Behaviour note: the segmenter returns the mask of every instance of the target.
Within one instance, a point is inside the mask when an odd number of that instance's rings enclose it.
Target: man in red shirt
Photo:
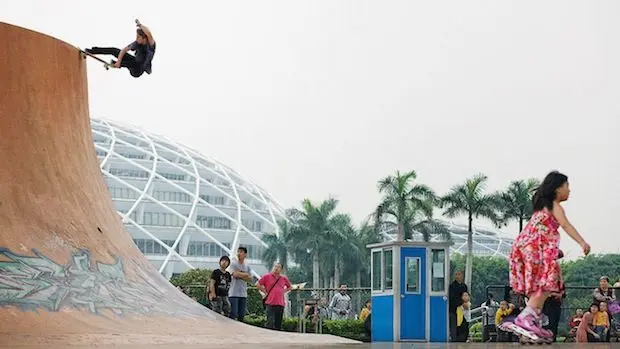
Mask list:
[[[291,289],[291,284],[288,278],[281,274],[282,270],[282,265],[279,263],[275,263],[271,273],[264,274],[257,283],[257,287],[266,294],[264,301],[266,306],[266,327],[270,329],[281,330],[283,315],[285,304],[285,293]]]

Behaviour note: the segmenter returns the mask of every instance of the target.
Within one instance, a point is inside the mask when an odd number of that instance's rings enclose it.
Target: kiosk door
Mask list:
[[[427,291],[426,282],[426,248],[422,247],[403,247],[401,250],[401,259],[400,263],[401,271],[401,285],[400,296],[401,300],[400,311],[400,320],[401,324],[400,335],[400,340],[405,341],[426,341],[426,295]]]

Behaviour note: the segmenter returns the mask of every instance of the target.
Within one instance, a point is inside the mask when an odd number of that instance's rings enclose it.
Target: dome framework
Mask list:
[[[141,236],[152,241],[159,246],[152,249],[160,254],[149,259],[156,263],[160,272],[170,276],[174,271],[164,272],[171,262],[181,262],[186,268],[204,267],[207,260],[214,266],[214,253],[233,255],[239,246],[246,246],[257,253],[250,253],[249,259],[255,263],[261,263],[260,254],[267,246],[261,239],[264,233],[279,234],[277,221],[285,216],[281,205],[268,193],[240,174],[216,160],[166,137],[152,134],[140,129],[114,121],[101,119],[91,119],[93,139],[103,175],[110,190],[116,207],[126,226],[134,238]],[[191,257],[193,239],[206,243],[209,259]]]

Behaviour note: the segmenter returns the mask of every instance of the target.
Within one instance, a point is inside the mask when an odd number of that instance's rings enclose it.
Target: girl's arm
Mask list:
[[[589,246],[580,234],[568,220],[566,216],[565,212],[563,208],[560,204],[554,202],[553,207],[553,214],[565,232],[576,242],[584,249],[584,253],[587,254],[589,253]]]

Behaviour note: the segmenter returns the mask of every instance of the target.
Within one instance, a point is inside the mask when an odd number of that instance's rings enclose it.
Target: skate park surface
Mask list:
[[[249,344],[253,346],[311,344],[318,345],[359,343],[351,340],[331,335],[311,335],[273,331],[236,322],[211,311],[182,294],[150,264],[134,245],[114,207],[103,179],[93,144],[89,114],[86,60],[81,57],[78,48],[52,37],[0,21],[0,174],[0,346],[13,348],[26,347],[62,348],[146,345],[150,348],[162,344],[174,349],[185,345],[205,348]]]
[[[261,348],[268,349],[372,349],[497,349],[518,348],[524,346],[517,343],[449,343],[445,344],[431,343],[422,343],[418,344],[406,343],[394,343],[350,344],[333,345],[327,344],[307,344],[303,345],[287,344],[275,344],[261,345]],[[133,344],[134,345],[108,346],[101,346],[97,345],[96,348],[133,349],[198,349],[210,349],[231,348],[231,344],[221,345],[155,345],[151,344],[147,345]],[[558,343],[551,345],[542,345],[541,348],[556,349],[579,349],[583,348],[594,349],[613,349],[620,348],[620,343]],[[249,344],[234,344],[234,349],[254,349],[257,345]],[[71,345],[66,348],[91,348],[94,346],[75,346]],[[40,347],[25,347],[19,346],[20,349],[38,348]]]

